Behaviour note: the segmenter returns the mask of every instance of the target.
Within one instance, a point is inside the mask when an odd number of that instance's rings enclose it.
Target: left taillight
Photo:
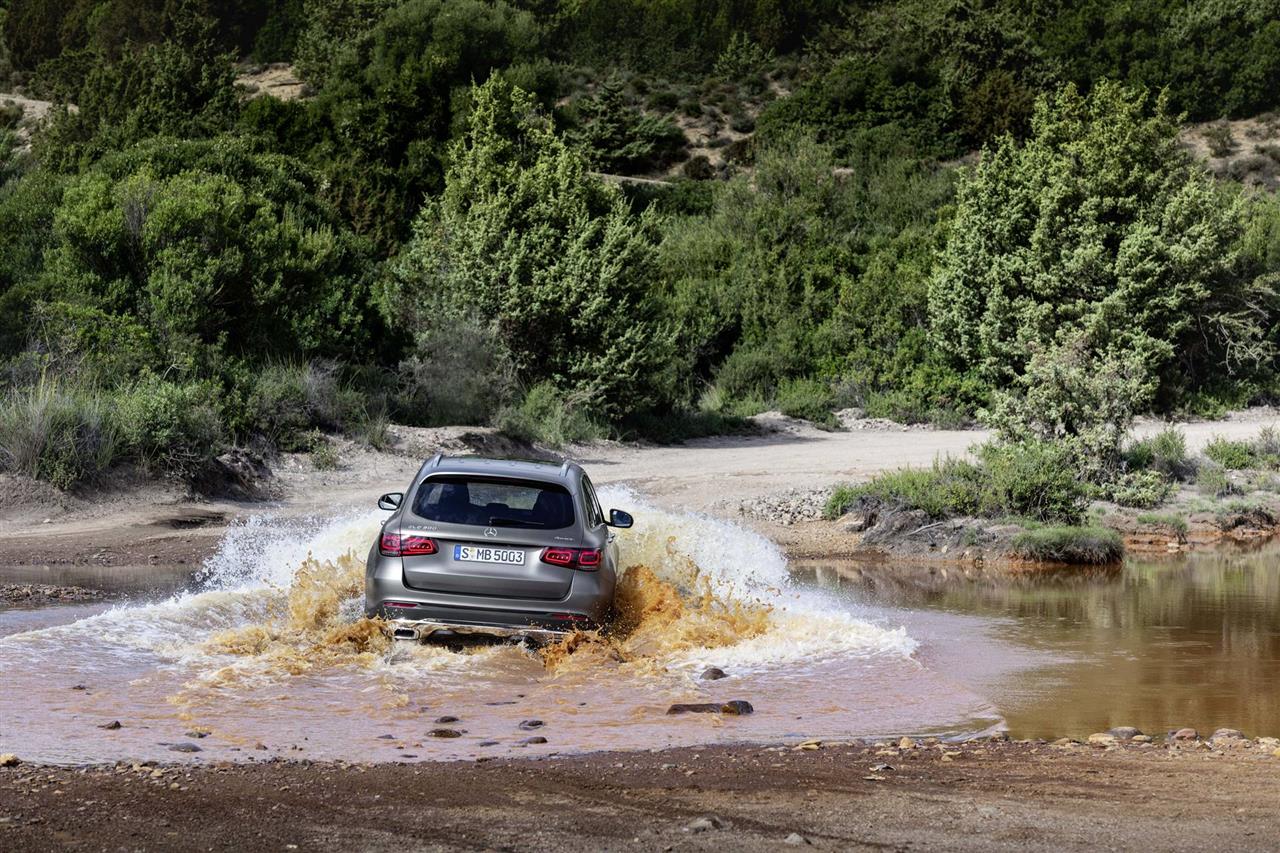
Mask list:
[[[434,539],[429,537],[388,533],[383,533],[380,540],[379,551],[384,556],[423,556],[438,553],[438,546]]]

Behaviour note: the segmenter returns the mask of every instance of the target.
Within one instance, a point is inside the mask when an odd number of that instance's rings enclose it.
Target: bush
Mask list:
[[[364,417],[364,400],[358,392],[342,382],[335,365],[320,363],[275,363],[259,370],[251,385],[244,424],[240,425],[240,432],[263,437],[278,449],[287,452],[302,452],[309,449],[309,434],[313,428],[331,431],[357,426]]]
[[[605,436],[605,429],[589,414],[589,400],[567,394],[548,381],[531,388],[518,405],[506,408],[498,416],[497,425],[504,433],[525,441],[555,447],[601,439]]]
[[[1184,434],[1178,428],[1170,426],[1165,428],[1155,435],[1132,443],[1126,453],[1126,461],[1129,467],[1136,469],[1149,469],[1176,481],[1185,481],[1195,473],[1195,465],[1187,450]]]
[[[199,474],[206,464],[220,452],[224,439],[224,428],[216,402],[221,396],[219,387],[210,382],[177,384],[150,377],[123,393],[119,400],[119,420],[122,433],[134,458],[151,470],[189,480]]]
[[[1120,506],[1147,509],[1158,506],[1167,500],[1173,489],[1173,484],[1162,474],[1154,470],[1141,470],[1123,474],[1116,480],[1107,484],[1105,490],[1111,499]]]
[[[826,504],[826,515],[835,517],[864,501],[900,509],[921,510],[935,520],[967,515],[990,518],[1019,517],[1041,522],[1077,523],[1088,505],[1088,495],[1070,455],[1064,449],[1045,443],[1031,443],[1024,445],[989,444],[977,449],[978,463],[949,458],[926,469],[904,469],[883,473],[864,485],[839,487]]]
[[[326,471],[336,470],[339,466],[339,456],[336,448],[320,431],[313,431],[308,438],[312,464],[315,470]]]
[[[775,399],[776,406],[785,415],[810,421],[820,426],[833,428],[837,425],[833,412],[836,402],[835,394],[830,384],[816,379],[786,379],[779,385]]]
[[[1226,471],[1221,465],[1214,463],[1201,465],[1197,473],[1196,480],[1197,489],[1203,494],[1215,498],[1225,497],[1236,493],[1236,489],[1229,478]]]
[[[397,413],[412,423],[424,425],[485,424],[490,422],[499,409],[511,401],[516,389],[514,371],[499,341],[499,334],[492,323],[483,323],[473,318],[445,316],[434,320],[427,318],[427,328],[419,334],[411,355],[400,364],[398,371],[399,385],[396,400]]]
[[[1220,436],[1215,436],[1205,445],[1204,452],[1206,457],[1224,468],[1232,470],[1239,470],[1255,467],[1257,460],[1253,447],[1249,442],[1228,440]]]
[[[32,387],[8,391],[0,406],[0,469],[46,481],[62,489],[93,482],[125,454],[111,399],[95,389],[63,385],[52,379],[45,378]]]
[[[978,457],[988,477],[987,493],[984,502],[984,512],[990,516],[1015,516],[1047,522],[1064,522],[1070,524],[1078,522],[1089,502],[1085,485],[1082,481],[1078,459],[1072,454],[1072,448],[1051,442],[1028,441],[1017,444],[990,443],[978,449]]]
[[[1103,81],[1082,97],[1072,85],[1038,102],[1030,137],[1024,144],[1005,137],[962,183],[950,237],[929,287],[929,306],[935,343],[953,358],[1014,398],[1029,400],[1024,407],[1050,430],[1065,434],[1116,421],[1110,408],[1170,410],[1198,390],[1256,374],[1273,357],[1265,313],[1273,298],[1269,284],[1243,263],[1244,206],[1236,195],[1223,192],[1180,146],[1177,121],[1162,98],[1152,106],[1146,94]],[[1109,373],[1101,400],[1109,406],[1053,404],[1042,382],[1073,365],[1080,373],[1064,377],[1087,391],[1093,377]]]
[[[1157,514],[1145,513],[1137,516],[1137,520],[1140,524],[1164,526],[1170,528],[1180,539],[1185,537],[1189,529],[1187,521],[1183,516],[1174,514]]]
[[[1012,550],[1015,555],[1028,560],[1071,564],[1104,565],[1120,561],[1124,555],[1124,545],[1116,530],[1097,526],[1051,526],[1021,531],[1012,541]]]

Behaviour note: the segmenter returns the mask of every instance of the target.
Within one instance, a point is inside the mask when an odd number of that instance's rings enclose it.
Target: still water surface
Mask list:
[[[920,621],[950,616],[969,636],[935,637],[937,643],[953,647],[942,664],[999,708],[1013,737],[1083,736],[1118,725],[1133,725],[1156,735],[1188,725],[1207,733],[1218,727],[1238,728],[1251,735],[1280,735],[1280,548],[1274,545],[1251,551],[1201,553],[1171,558],[1130,560],[1119,570],[1085,577],[1062,575],[999,582],[953,580],[945,585],[915,584],[870,583],[854,566],[818,562],[796,567],[797,572],[815,585],[839,591],[851,602],[880,604],[886,617],[899,612],[910,634]]]

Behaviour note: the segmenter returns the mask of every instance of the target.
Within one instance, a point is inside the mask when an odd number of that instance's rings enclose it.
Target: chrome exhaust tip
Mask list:
[[[407,627],[396,627],[393,631],[393,638],[399,640],[418,640],[418,632],[416,629]]]

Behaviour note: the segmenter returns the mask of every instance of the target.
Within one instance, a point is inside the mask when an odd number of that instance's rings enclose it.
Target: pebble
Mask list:
[[[752,714],[754,710],[753,706],[748,701],[742,700],[732,700],[721,706],[721,712],[728,715],[745,715]]]
[[[450,715],[444,715],[437,718],[434,722],[438,724],[446,724],[460,721],[458,717]]]
[[[379,735],[377,739],[388,740],[392,740],[396,739],[394,734],[384,734],[383,735]]]
[[[99,728],[107,730],[117,730],[123,727],[119,720],[115,720],[111,722],[99,725]]]
[[[908,737],[903,737],[898,743],[898,748],[903,750],[910,749],[914,749],[916,745],[915,741]]]
[[[537,729],[543,726],[544,722],[538,719],[528,719],[522,721],[518,724],[518,728],[525,730],[532,730]]]
[[[192,753],[201,752],[202,748],[194,744],[188,743],[180,743],[171,745],[167,748],[171,751],[186,753]]]
[[[818,520],[823,517],[830,490],[826,489],[805,490],[793,489],[776,494],[742,501],[739,505],[739,514],[788,526],[801,522]]]
[[[706,669],[701,673],[700,678],[702,680],[719,680],[727,677],[727,675],[722,669],[713,666]]]
[[[493,740],[485,740],[477,744],[481,747],[486,747],[499,745],[499,741]]]
[[[427,734],[431,737],[440,738],[456,738],[461,737],[462,732],[454,729],[444,728],[437,728],[432,730]]]
[[[9,753],[4,754],[0,754],[0,767],[13,767],[18,765],[22,762],[15,754]]]
[[[721,710],[721,706],[714,703],[675,703],[670,706],[666,713],[669,715],[676,715],[688,713],[719,713]]]
[[[547,738],[543,736],[533,736],[522,740],[518,743],[522,745],[529,745],[544,744],[548,742]]]
[[[811,843],[808,839],[798,833],[793,832],[786,837],[783,843],[790,846],[801,846],[810,845]]]
[[[1199,735],[1196,729],[1187,727],[1175,731],[1171,735],[1171,739],[1181,741],[1194,740],[1198,739]]]
[[[1091,745],[1098,746],[1111,746],[1118,744],[1118,738],[1114,735],[1110,733],[1095,733],[1088,736],[1087,742]]]
[[[196,729],[186,732],[184,735],[191,738],[200,739],[207,737],[210,733],[209,731]]]

